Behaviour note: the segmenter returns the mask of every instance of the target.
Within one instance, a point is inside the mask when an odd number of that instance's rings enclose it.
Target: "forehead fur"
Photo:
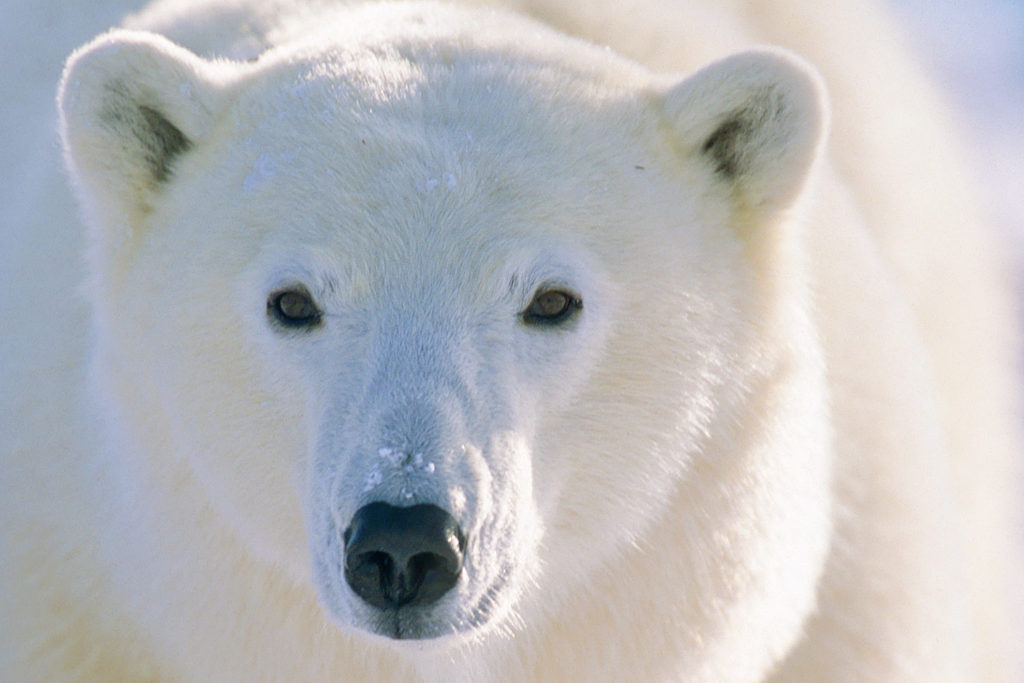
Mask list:
[[[272,238],[281,240],[282,215],[291,226],[308,226],[303,237],[343,236],[357,253],[381,252],[403,240],[406,250],[422,250],[442,232],[470,242],[484,228],[492,241],[495,234],[571,233],[575,240],[587,238],[580,228],[616,222],[607,197],[612,178],[621,195],[632,186],[642,197],[657,171],[651,157],[672,161],[665,144],[636,145],[637,139],[660,137],[659,122],[642,89],[651,77],[637,67],[593,47],[566,39],[544,40],[548,29],[503,14],[398,5],[343,9],[316,33],[265,53],[234,86],[238,89],[225,124],[233,129],[217,145],[232,148],[211,153],[211,162],[226,170],[217,176],[244,197],[243,208],[264,221]],[[623,157],[623,148],[636,150],[633,156]],[[636,221],[636,214],[623,214],[623,220]]]
[[[609,127],[603,113],[638,120],[637,92],[649,84],[650,76],[638,67],[594,47],[562,36],[552,38],[550,30],[520,18],[492,11],[468,12],[452,8],[414,5],[377,5],[337,11],[312,35],[289,36],[286,26],[275,39],[282,45],[263,54],[240,84],[234,118],[269,136],[361,145],[369,144],[367,137],[420,144],[419,152],[433,140],[451,144],[450,137],[492,131],[506,140],[522,134],[519,145],[544,134],[571,140],[592,125],[596,138]],[[594,159],[594,148],[587,148],[577,156]],[[580,107],[590,110],[587,117],[580,117]],[[566,120],[575,122],[567,131]]]
[[[557,32],[522,16],[495,9],[470,10],[435,3],[381,3],[350,7],[338,7],[333,12],[318,15],[314,30],[302,19],[281,25],[269,33],[269,42],[277,46],[260,57],[261,63],[302,62],[336,63],[341,72],[366,73],[370,83],[376,70],[389,81],[394,77],[387,70],[389,65],[402,61],[418,66],[441,65],[448,67],[493,65],[513,81],[521,69],[532,69],[535,77],[541,70],[554,75],[556,71],[576,76],[581,83],[591,84],[601,82],[633,85],[647,73],[636,65],[608,51]]]

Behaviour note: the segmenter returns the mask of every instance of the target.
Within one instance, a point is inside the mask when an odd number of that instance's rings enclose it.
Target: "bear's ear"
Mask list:
[[[786,208],[797,198],[820,151],[826,134],[828,111],[823,85],[814,70],[796,57],[780,50],[761,49],[735,55],[711,64],[672,88],[665,97],[664,107],[684,154],[698,158],[719,185],[725,188],[741,210],[770,215]]]
[[[220,89],[217,85],[216,66],[159,36],[143,32],[118,30],[105,34],[76,51],[67,61],[58,96],[64,154],[81,196],[95,219],[107,224],[133,224],[149,210],[153,197],[173,178],[175,163],[192,149],[209,128],[219,107]]]

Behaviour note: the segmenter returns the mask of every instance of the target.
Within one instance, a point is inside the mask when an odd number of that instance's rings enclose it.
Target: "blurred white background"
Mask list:
[[[925,64],[947,92],[960,120],[960,124],[992,215],[999,226],[1011,232],[1015,241],[1018,264],[1024,263],[1024,0],[889,0]]]

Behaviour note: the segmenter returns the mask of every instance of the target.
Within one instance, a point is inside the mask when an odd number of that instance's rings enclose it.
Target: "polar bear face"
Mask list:
[[[802,302],[774,273],[787,267],[785,216],[800,192],[820,146],[823,112],[816,80],[793,59],[771,52],[740,55],[680,81],[657,78],[599,51],[518,20],[446,9],[392,6],[348,11],[325,34],[271,50],[254,63],[208,62],[154,35],[114,31],[80,51],[68,65],[61,100],[68,159],[92,225],[92,286],[99,338],[97,366],[136,443],[161,445],[142,458],[187,463],[219,518],[237,532],[254,555],[315,586],[327,612],[344,628],[397,640],[464,639],[514,625],[537,595],[573,584],[619,555],[665,512],[679,487],[706,487],[707,464],[744,440],[731,427],[780,359],[811,344],[790,314]],[[812,533],[825,537],[823,438],[800,427],[790,438],[807,438],[805,457],[817,474],[784,489],[817,511]],[[690,555],[699,557],[719,531],[712,520],[695,521]],[[779,548],[765,542],[729,561],[755,567]],[[794,407],[765,401],[763,422],[788,425]],[[799,561],[812,573],[822,559],[813,553]]]

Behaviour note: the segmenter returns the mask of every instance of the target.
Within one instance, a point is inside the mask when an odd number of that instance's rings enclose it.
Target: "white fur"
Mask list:
[[[1012,319],[994,245],[977,220],[937,106],[872,7],[802,3],[599,3],[530,5],[531,20],[500,11],[421,4],[314,7],[165,0],[72,54],[58,96],[66,161],[89,226],[87,286],[93,341],[69,324],[57,349],[14,367],[16,428],[5,430],[0,583],[0,678],[17,680],[162,678],[176,680],[1011,680],[1008,603],[1013,455]],[[341,533],[359,506],[372,501],[436,504],[452,512],[470,539],[460,582],[433,607],[386,618],[355,596],[341,575]],[[325,315],[316,330],[284,330],[267,315],[268,295],[296,284],[309,290]],[[519,316],[542,286],[568,287],[584,306],[564,327],[529,327]],[[782,49],[748,47],[768,40],[799,48],[823,73],[835,103],[831,144],[825,90],[814,68]],[[428,639],[392,640],[394,628]]]

